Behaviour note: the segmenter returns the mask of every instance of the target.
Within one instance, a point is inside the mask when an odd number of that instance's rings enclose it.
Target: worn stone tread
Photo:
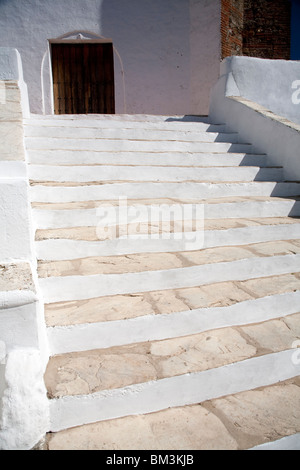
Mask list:
[[[107,349],[65,354],[51,357],[45,376],[45,381],[49,395],[53,398],[69,395],[83,395],[166,378],[180,375],[208,370],[266,354],[290,349],[300,336],[300,314],[295,314],[280,320],[274,320],[255,325],[220,329],[186,337],[115,347]]]
[[[100,322],[124,320],[149,315],[169,314],[201,308],[221,307],[252,299],[300,290],[300,273],[296,273],[244,281],[228,282],[213,284],[191,288],[176,289],[124,295],[117,295],[84,300],[54,303],[45,305],[45,317],[48,327],[75,325]]]
[[[49,450],[172,450],[176,451],[185,450],[244,450],[291,435],[299,433],[300,429],[300,379],[296,378],[278,384],[190,406],[175,408],[145,415],[131,416],[86,425],[47,435],[45,448]]]
[[[156,271],[217,263],[227,262],[263,256],[276,256],[300,253],[300,246],[296,239],[289,241],[266,242],[243,246],[218,247],[195,251],[176,253],[144,253],[116,256],[108,256],[94,257],[64,261],[39,261],[38,266],[38,273],[40,278],[67,276],[85,276],[99,274],[120,274],[134,272]]]
[[[184,205],[185,204],[207,204],[211,205],[216,204],[234,204],[244,202],[257,202],[268,203],[276,201],[279,202],[285,202],[290,199],[293,200],[297,200],[296,196],[291,198],[256,196],[247,197],[239,196],[234,197],[214,198],[206,199],[170,198],[155,198],[127,199],[125,203],[129,206],[142,205],[156,205],[165,204],[169,205],[178,204]],[[63,202],[37,202],[33,201],[31,204],[33,209],[49,211],[54,210],[80,210],[93,209],[101,207],[118,207],[121,201],[114,199],[110,200],[97,200],[85,201]],[[300,217],[293,217],[283,216],[283,218],[289,218],[299,220]],[[280,217],[265,217],[268,218],[282,218]],[[251,217],[252,219],[256,217]]]
[[[195,221],[189,221],[179,222],[167,222],[135,223],[124,225],[118,225],[113,229],[111,235],[108,229],[106,235],[104,232],[102,238],[99,230],[95,227],[79,227],[55,229],[37,229],[35,237],[36,241],[42,241],[52,239],[60,239],[94,241],[106,240],[111,238],[113,233],[114,237],[121,237],[123,234],[128,235],[137,233],[142,234],[178,233],[182,231],[184,223],[184,232],[195,230]],[[280,218],[242,219],[228,219],[204,220],[203,229],[207,231],[214,230],[226,230],[234,228],[250,227],[260,225],[290,225],[300,223],[300,218],[284,217]]]
[[[49,434],[46,446],[48,450],[211,449],[247,449],[300,432],[300,378],[291,357],[300,340],[300,309],[296,306],[300,291],[298,226],[288,227],[300,223],[299,213],[298,183],[281,181],[280,169],[268,170],[273,166],[267,156],[251,154],[252,144],[232,144],[210,141],[224,139],[226,135],[212,135],[212,131],[225,132],[216,126],[210,127],[208,118],[188,118],[202,123],[202,129],[207,131],[202,144],[182,141],[192,138],[201,141],[194,124],[185,124],[175,140],[179,122],[167,128],[166,117],[134,116],[61,116],[40,118],[42,123],[27,121],[25,138],[32,166],[30,193],[37,232],[38,275],[45,302],[45,317],[51,354],[45,376],[50,403],[50,430],[55,431],[101,419],[105,421]],[[192,249],[178,245],[154,247],[135,243],[136,223],[128,224],[125,217],[114,222],[114,234],[99,232],[98,209],[110,208],[109,217],[125,202],[122,198],[125,193],[130,196],[126,201],[127,207],[146,206],[198,205],[204,207],[204,227],[195,228],[194,221],[185,221],[183,230],[182,220],[164,223],[167,213],[156,208],[160,215],[158,221],[143,217],[139,227],[139,234],[181,233],[188,231],[215,231],[206,245],[215,248]],[[222,165],[223,156],[225,166],[240,166],[239,175],[219,176],[209,183],[193,184],[211,176],[207,169]],[[263,182],[254,177],[249,184],[241,181],[248,178],[248,167],[262,167],[272,182]],[[52,176],[47,175],[46,167],[51,159],[66,171],[66,177],[51,166]],[[154,179],[167,179],[178,183],[142,183]],[[133,247],[122,244],[127,234],[132,235]],[[182,168],[182,172],[166,173],[167,166]],[[90,166],[94,163],[99,173],[96,182]],[[132,174],[131,165],[143,167],[140,173]],[[147,173],[146,166],[156,167],[151,175]],[[233,182],[216,182],[223,178],[232,178]],[[273,384],[268,387],[250,390],[263,384]],[[249,390],[235,395],[222,396],[242,390]],[[229,140],[238,141],[238,135],[231,135]],[[213,391],[217,376],[219,389]],[[73,172],[68,169],[73,162],[76,167]],[[106,130],[99,133],[102,121]],[[144,414],[133,416],[137,409]],[[206,168],[206,177],[200,167]]]

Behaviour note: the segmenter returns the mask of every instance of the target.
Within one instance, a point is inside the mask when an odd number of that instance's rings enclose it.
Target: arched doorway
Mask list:
[[[88,38],[84,37],[83,34],[76,34],[76,38],[66,37],[50,40],[50,44],[53,84],[54,108],[54,114],[115,114],[115,109],[114,62],[112,41],[108,39]]]

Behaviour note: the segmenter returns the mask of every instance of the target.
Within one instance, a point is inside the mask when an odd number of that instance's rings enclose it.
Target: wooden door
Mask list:
[[[54,110],[55,114],[115,114],[114,77],[113,50],[112,43],[75,43],[52,43],[51,47],[52,55],[53,88],[54,94]]]

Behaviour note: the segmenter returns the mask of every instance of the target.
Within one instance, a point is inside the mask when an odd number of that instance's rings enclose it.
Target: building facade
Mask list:
[[[219,46],[220,40],[219,25],[220,9],[219,0],[163,0],[132,0],[128,2],[121,0],[54,0],[50,2],[43,0],[0,2],[0,40],[1,46],[15,47],[21,54],[24,71],[24,80],[29,84],[29,94],[32,113],[48,113],[53,111],[51,65],[51,39],[61,40],[82,38],[102,41],[111,40],[113,48],[115,96],[115,112],[120,113],[170,114],[207,112],[208,103],[209,83],[217,77],[219,65]]]
[[[20,52],[24,71],[24,79],[29,89],[30,108],[32,113],[81,113],[82,109],[75,104],[86,100],[83,112],[161,114],[208,114],[210,90],[218,78],[220,59],[232,55],[246,55],[275,59],[290,59],[291,17],[291,5],[289,0],[267,1],[237,0],[133,0],[126,2],[122,0],[53,0],[49,2],[45,0],[5,0],[0,3],[0,43],[2,47],[14,47]],[[100,62],[104,73],[97,76],[98,69],[90,65]],[[81,95],[83,87],[89,88],[89,97]],[[85,52],[76,47],[85,40]],[[101,96],[95,97],[96,88]]]

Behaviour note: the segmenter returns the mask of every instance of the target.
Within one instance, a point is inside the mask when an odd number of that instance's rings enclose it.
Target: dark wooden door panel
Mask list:
[[[111,43],[97,44],[82,43],[80,44],[66,44],[52,44],[52,62],[53,80],[54,102],[55,114],[115,114],[115,109],[114,80],[113,47]]]

